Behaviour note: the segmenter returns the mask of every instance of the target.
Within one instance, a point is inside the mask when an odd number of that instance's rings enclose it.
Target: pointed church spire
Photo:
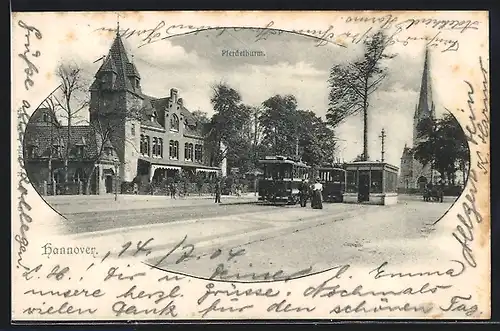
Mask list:
[[[421,119],[426,117],[433,116],[434,108],[432,97],[432,89],[430,76],[429,59],[429,51],[427,47],[425,50],[424,66],[422,74],[420,90],[419,99],[416,111],[415,117]]]
[[[118,12],[117,15],[117,24],[116,35],[118,38],[120,29],[119,20],[120,15]]]

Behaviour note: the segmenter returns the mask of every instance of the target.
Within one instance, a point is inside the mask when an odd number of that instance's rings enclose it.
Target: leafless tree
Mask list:
[[[48,172],[49,178],[46,179],[51,184],[54,180],[52,170],[52,163],[54,159],[58,157],[58,155],[54,155],[53,147],[54,139],[59,139],[61,126],[56,114],[59,107],[54,92],[47,97],[41,105],[40,108],[48,109],[51,115],[47,117],[48,122],[50,126],[50,145],[48,165]],[[54,91],[55,93],[59,88]]]
[[[71,127],[80,123],[77,119],[81,111],[88,108],[89,103],[87,90],[88,86],[88,82],[85,80],[81,69],[78,65],[71,63],[61,63],[57,69],[56,74],[61,84],[59,89],[59,93],[55,93],[51,99],[53,103],[54,110],[67,122],[67,136],[64,157],[65,176],[64,181],[68,183],[68,164],[70,156],[71,147]]]
[[[90,132],[95,136],[97,149],[95,154],[90,158],[86,159],[89,165],[85,170],[86,178],[85,188],[86,192],[90,192],[91,181],[95,171],[105,155],[106,142],[108,141],[112,143],[114,142],[123,140],[123,144],[131,146],[138,153],[137,147],[132,141],[121,135],[122,130],[121,129],[126,121],[135,120],[140,121],[144,110],[144,107],[125,110],[116,110],[104,113],[100,113],[92,118],[92,121],[87,122],[90,128]],[[122,164],[126,164],[127,160],[118,160]],[[117,146],[115,145],[112,147],[117,151]]]

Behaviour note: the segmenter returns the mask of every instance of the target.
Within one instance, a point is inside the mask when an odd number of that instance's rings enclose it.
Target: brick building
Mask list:
[[[210,152],[206,142],[207,126],[199,122],[185,106],[178,90],[171,88],[167,96],[160,99],[142,94],[141,77],[135,65],[130,60],[120,37],[117,33],[107,56],[98,70],[90,87],[89,126],[71,126],[68,135],[68,127],[60,124],[54,112],[48,108],[40,108],[34,113],[27,126],[24,143],[26,169],[34,186],[38,188],[48,184],[49,194],[56,189],[49,185],[65,182],[80,183],[75,192],[87,191],[87,193],[99,194],[112,192],[123,183],[142,182],[158,182],[181,173],[193,178],[197,172],[202,172],[212,176],[220,172],[220,168],[210,166]],[[81,183],[88,183],[83,189]]]

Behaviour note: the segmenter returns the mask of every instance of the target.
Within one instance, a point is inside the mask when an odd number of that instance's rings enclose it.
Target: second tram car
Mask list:
[[[303,163],[281,156],[269,156],[264,159],[259,161],[263,168],[264,173],[263,178],[260,179],[258,185],[258,201],[276,204],[296,204],[299,200],[299,188],[303,179],[309,182],[310,171],[310,167]]]
[[[322,167],[318,169],[318,176],[320,180],[323,185],[323,201],[328,202],[343,202],[343,194],[345,193],[346,181],[346,170],[342,168],[338,167]]]

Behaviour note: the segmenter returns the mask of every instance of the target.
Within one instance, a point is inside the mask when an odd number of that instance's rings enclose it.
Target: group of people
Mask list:
[[[423,195],[424,201],[436,201],[443,202],[444,194],[444,183],[441,179],[437,185],[435,185],[431,182],[430,182],[425,186]]]
[[[308,199],[311,198],[311,207],[314,209],[322,209],[323,205],[322,196],[323,186],[318,177],[315,182],[311,186],[303,179],[299,188],[299,192],[300,202],[301,207],[306,207]]]

